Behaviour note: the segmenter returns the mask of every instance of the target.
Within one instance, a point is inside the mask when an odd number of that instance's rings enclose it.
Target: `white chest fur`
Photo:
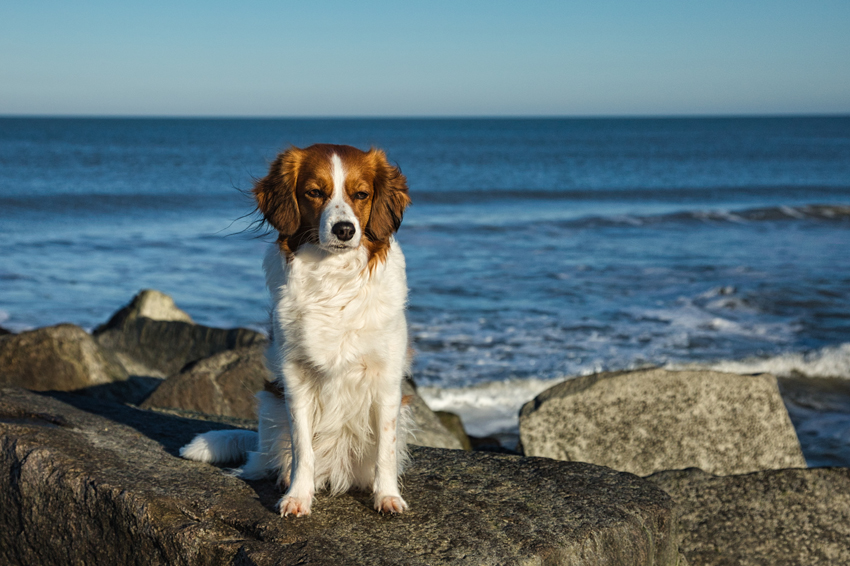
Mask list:
[[[407,331],[404,311],[407,295],[404,257],[398,244],[393,241],[385,262],[379,263],[370,271],[367,265],[368,257],[366,250],[361,247],[346,253],[332,254],[311,245],[302,246],[288,263],[274,247],[267,256],[265,263],[267,282],[274,301],[273,320],[276,337],[284,357],[326,375],[338,375],[370,365],[370,360],[381,360],[388,351],[404,351],[407,346]]]

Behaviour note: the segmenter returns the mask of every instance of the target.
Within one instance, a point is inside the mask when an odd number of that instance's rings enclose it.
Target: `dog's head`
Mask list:
[[[253,189],[259,210],[269,224],[279,232],[280,246],[288,253],[294,253],[300,245],[310,242],[332,253],[339,253],[366,245],[371,253],[385,254],[392,234],[399,228],[405,209],[410,203],[405,177],[398,168],[389,164],[383,151],[375,149],[365,152],[350,146],[318,144],[304,149],[293,147],[280,154],[272,164],[268,175],[257,182]]]

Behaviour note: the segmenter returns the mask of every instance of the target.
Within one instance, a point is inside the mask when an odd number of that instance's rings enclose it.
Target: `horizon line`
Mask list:
[[[301,115],[268,115],[228,114],[217,115],[197,114],[84,114],[8,114],[0,113],[0,119],[98,119],[155,120],[160,119],[195,120],[524,120],[566,120],[645,119],[724,119],[747,118],[845,118],[850,117],[850,112],[787,112],[759,113],[743,112],[739,113],[626,114],[557,114],[451,115]]]

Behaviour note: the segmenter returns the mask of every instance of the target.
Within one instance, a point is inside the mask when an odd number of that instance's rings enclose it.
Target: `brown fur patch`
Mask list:
[[[387,241],[379,241],[375,242],[371,241],[366,241],[364,244],[368,251],[368,269],[370,273],[374,272],[375,267],[380,263],[385,261],[390,248],[388,239]]]

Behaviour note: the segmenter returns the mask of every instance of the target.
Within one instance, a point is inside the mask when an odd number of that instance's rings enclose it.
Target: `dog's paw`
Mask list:
[[[404,512],[408,507],[407,503],[399,496],[389,495],[379,495],[375,497],[375,509],[380,513],[386,513],[395,514]]]
[[[286,517],[293,514],[296,517],[309,516],[311,512],[311,497],[302,498],[286,495],[279,501],[278,508],[282,517]]]

